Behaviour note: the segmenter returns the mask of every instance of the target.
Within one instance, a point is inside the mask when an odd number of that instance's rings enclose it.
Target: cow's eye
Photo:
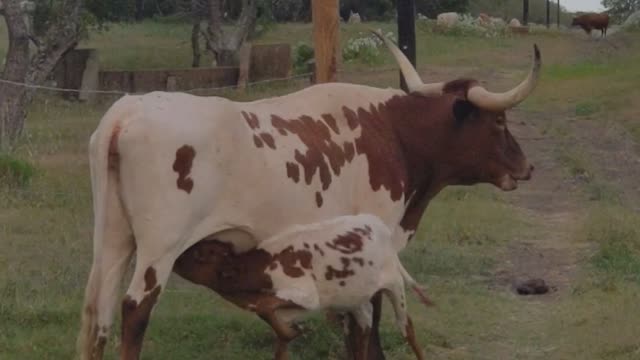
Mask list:
[[[506,124],[506,118],[503,116],[498,116],[496,119],[496,124],[501,127],[504,127]]]

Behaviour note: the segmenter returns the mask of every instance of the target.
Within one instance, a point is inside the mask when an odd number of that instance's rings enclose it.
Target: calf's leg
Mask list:
[[[368,343],[366,357],[367,360],[385,360],[385,359],[380,340],[379,331],[379,327],[381,315],[382,303],[382,294],[379,292],[372,297],[371,302],[373,308],[372,323],[368,336]],[[345,340],[347,352],[347,358],[351,360],[357,359],[356,357],[358,346],[365,334],[364,333],[365,330],[360,328],[355,320],[352,316],[347,316],[346,320],[347,322]]]
[[[300,307],[288,301],[283,300],[273,296],[265,296],[257,301],[255,305],[255,312],[266,322],[270,325],[276,334],[277,337],[275,355],[275,360],[288,360],[288,343],[298,336],[300,333],[297,329],[284,321],[277,316],[276,311],[281,310],[300,310]]]
[[[415,332],[411,318],[407,315],[407,322],[405,332],[405,337],[408,343],[412,349],[418,360],[423,360],[425,359],[423,350],[419,345],[415,336]]]

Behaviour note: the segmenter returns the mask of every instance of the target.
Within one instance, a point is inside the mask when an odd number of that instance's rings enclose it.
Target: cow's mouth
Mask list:
[[[529,181],[532,177],[532,173],[534,169],[534,166],[529,166],[526,171],[521,174],[506,174],[499,180],[497,185],[501,190],[506,191],[512,191],[518,189],[518,181]]]

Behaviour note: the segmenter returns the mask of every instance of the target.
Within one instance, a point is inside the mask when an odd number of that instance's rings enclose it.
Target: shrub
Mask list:
[[[299,74],[306,73],[308,70],[308,62],[314,58],[314,51],[313,47],[305,43],[301,42],[294,47],[293,56],[293,61],[294,73]]]
[[[379,47],[384,43],[372,33],[371,35],[354,38],[349,39],[345,48],[343,51],[343,59],[348,62],[355,61],[359,61],[368,64],[373,64],[379,61],[380,53]],[[393,33],[389,33],[385,35],[393,41],[395,41],[395,37]]]
[[[459,20],[455,25],[448,27],[439,26],[435,20],[431,20],[427,17],[421,14],[418,14],[418,26],[424,31],[434,33],[439,33],[452,36],[469,36],[492,37],[505,36],[509,34],[507,24],[499,19],[495,19],[486,24],[482,24],[478,19],[468,14],[459,14]]]
[[[15,158],[15,157],[9,154],[0,154],[0,182],[4,185],[23,187],[29,184],[35,172],[35,168],[29,162]]]

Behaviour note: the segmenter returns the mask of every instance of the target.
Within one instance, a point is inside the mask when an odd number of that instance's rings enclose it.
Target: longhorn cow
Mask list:
[[[533,169],[508,129],[505,111],[526,99],[537,83],[541,60],[536,46],[532,71],[522,83],[506,93],[492,93],[470,78],[426,85],[395,44],[382,37],[398,63],[410,92],[339,83],[316,85],[288,95],[251,102],[235,102],[219,97],[201,97],[178,93],[155,92],[139,96],[125,96],[111,106],[90,138],[89,152],[94,211],[93,262],[86,287],[81,329],[78,341],[81,359],[101,359],[112,322],[123,275],[135,251],[135,269],[122,304],[121,359],[138,359],[152,309],[165,288],[176,261],[185,251],[204,239],[213,239],[231,247],[236,254],[246,252],[294,224],[311,224],[339,216],[366,213],[373,214],[394,231],[392,247],[396,253],[406,246],[430,200],[447,185],[492,184],[505,191],[516,189],[519,181],[530,179]],[[377,331],[381,298],[375,296],[371,343],[375,351],[380,351]],[[348,342],[353,345],[359,336],[370,332],[351,323]]]
[[[573,18],[571,26],[580,26],[587,34],[591,35],[592,29],[601,30],[601,36],[605,38],[609,24],[609,15],[606,13],[587,13]]]

